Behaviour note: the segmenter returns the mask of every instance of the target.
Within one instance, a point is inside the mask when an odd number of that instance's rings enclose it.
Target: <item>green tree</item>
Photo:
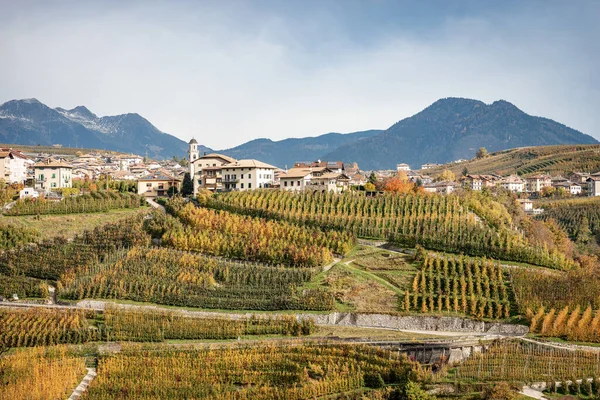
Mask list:
[[[182,195],[184,196],[188,196],[193,194],[193,183],[192,181],[189,173],[185,173],[182,186]]]
[[[485,158],[488,156],[488,152],[486,148],[484,147],[480,147],[478,151],[476,153],[476,158],[479,159]]]
[[[369,182],[364,185],[365,192],[374,192],[376,189],[375,185],[373,183]]]
[[[368,182],[374,185],[375,185],[377,181],[377,177],[375,173],[376,172],[371,172],[371,173],[368,179]]]
[[[591,230],[589,226],[589,221],[587,217],[588,216],[584,216],[581,221],[579,227],[576,239],[577,244],[587,244],[591,239],[592,234]]]
[[[462,176],[467,176],[469,173],[467,166],[466,168],[465,166],[462,172]]]

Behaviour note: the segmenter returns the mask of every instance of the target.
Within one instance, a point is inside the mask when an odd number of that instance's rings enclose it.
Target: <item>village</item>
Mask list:
[[[59,147],[54,154],[25,152],[15,148],[0,148],[0,176],[4,183],[17,186],[21,198],[45,198],[58,200],[64,197],[98,189],[114,188],[137,193],[151,199],[179,194],[196,196],[201,189],[213,192],[246,191],[257,189],[283,190],[293,192],[311,190],[341,193],[351,190],[376,191],[374,183],[387,181],[394,178],[413,183],[421,191],[440,194],[449,194],[464,190],[504,190],[516,193],[525,212],[533,214],[543,213],[543,209],[533,207],[533,200],[547,197],[562,198],[569,197],[600,196],[600,172],[574,172],[567,177],[538,174],[522,177],[517,175],[501,176],[494,174],[470,174],[465,171],[459,178],[446,169],[435,177],[427,172],[440,164],[424,164],[417,171],[404,163],[397,164],[396,170],[361,171],[357,163],[345,163],[341,161],[296,161],[292,168],[285,170],[256,159],[236,159],[219,153],[199,154],[197,141],[193,138],[189,143],[188,159],[153,160],[134,154],[115,154],[111,152],[93,151],[71,155],[62,154]],[[187,189],[185,180],[189,179]]]

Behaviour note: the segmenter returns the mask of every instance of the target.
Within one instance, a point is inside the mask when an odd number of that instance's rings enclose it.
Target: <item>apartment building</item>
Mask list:
[[[67,188],[72,188],[72,165],[60,160],[54,160],[49,158],[49,159],[37,163],[32,167],[34,168],[35,186],[36,189],[43,189],[47,194],[54,189]]]

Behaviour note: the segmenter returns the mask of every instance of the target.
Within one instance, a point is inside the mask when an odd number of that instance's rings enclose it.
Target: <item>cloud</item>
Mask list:
[[[414,114],[441,97],[455,96],[476,98],[488,102],[502,98],[511,101],[528,113],[550,117],[598,138],[599,81],[594,70],[599,60],[595,47],[600,31],[589,17],[600,10],[593,2],[576,10],[561,3],[548,3],[544,10],[531,6],[498,11],[480,10],[476,13],[451,13],[417,26],[404,22],[396,24],[393,15],[359,23],[361,8],[352,8],[353,15],[345,15],[337,8],[281,9],[251,2],[210,3],[178,2],[111,3],[102,8],[91,4],[62,2],[12,10],[10,18],[0,23],[0,51],[5,62],[0,63],[0,91],[5,99],[35,97],[52,106],[73,107],[83,103],[99,115],[138,112],[162,130],[186,140],[192,136],[214,148],[226,148],[257,137],[281,138],[317,135],[331,131],[344,132],[387,127],[398,120]]]

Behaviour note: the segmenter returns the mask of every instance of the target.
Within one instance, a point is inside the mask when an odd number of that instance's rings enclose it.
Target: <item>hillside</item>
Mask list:
[[[221,151],[219,152],[238,159],[252,158],[259,159],[270,164],[283,168],[286,166],[291,167],[295,161],[313,161],[321,158],[326,154],[344,145],[356,144],[358,141],[375,136],[383,132],[380,130],[371,130],[344,134],[336,133],[329,133],[315,137],[299,138],[292,138],[279,141],[273,141],[269,139],[256,139],[233,148]]]
[[[315,137],[293,138],[276,141],[264,138],[255,139],[235,147],[218,151],[238,159],[254,158],[280,167],[291,166],[297,161],[310,161],[318,159],[360,163],[361,169],[393,169],[397,163],[406,162],[416,169],[424,163],[434,162],[442,163],[460,159],[471,159],[478,147],[485,146],[490,152],[519,147],[564,144],[589,144],[598,143],[594,138],[552,120],[528,115],[510,103],[502,100],[488,105],[478,100],[448,98],[439,100],[416,115],[400,121],[384,131],[372,130],[344,134],[330,133]],[[50,146],[55,143],[68,147],[84,147],[140,154],[159,159],[184,156],[187,152],[187,142],[159,130],[137,113],[99,117],[82,105],[69,110],[61,108],[53,109],[34,99],[8,101],[0,106],[0,142],[9,144]],[[199,146],[200,153],[214,151],[208,147]]]
[[[444,163],[459,159],[471,159],[478,147],[485,146],[490,152],[525,146],[538,146],[558,144],[587,144],[598,143],[594,138],[552,120],[528,115],[509,102],[501,100],[488,105],[480,101],[460,98],[448,98],[439,100],[418,114],[400,121],[379,135],[364,140],[357,144],[347,144],[323,156],[324,159],[340,159],[348,162],[355,161],[364,169],[392,169],[397,163],[406,162],[416,169],[422,164],[431,162]]]
[[[92,148],[140,154],[147,154],[152,158],[169,158],[173,156],[184,156],[187,152],[187,143],[171,135],[162,132],[138,114],[131,113],[114,116],[99,117],[83,106],[68,110],[61,108],[53,109],[34,99],[8,101],[0,106],[0,142],[10,144],[51,146],[53,144],[62,144],[62,146]]]
[[[434,176],[440,173],[445,169],[449,169],[459,176],[466,167],[470,174],[486,174],[493,173],[501,175],[519,174],[523,176],[541,173],[566,176],[573,172],[600,172],[600,145],[558,145],[556,146],[546,146],[519,148],[492,153],[484,159],[473,159],[465,162],[448,164],[437,168],[426,170],[426,173]]]

